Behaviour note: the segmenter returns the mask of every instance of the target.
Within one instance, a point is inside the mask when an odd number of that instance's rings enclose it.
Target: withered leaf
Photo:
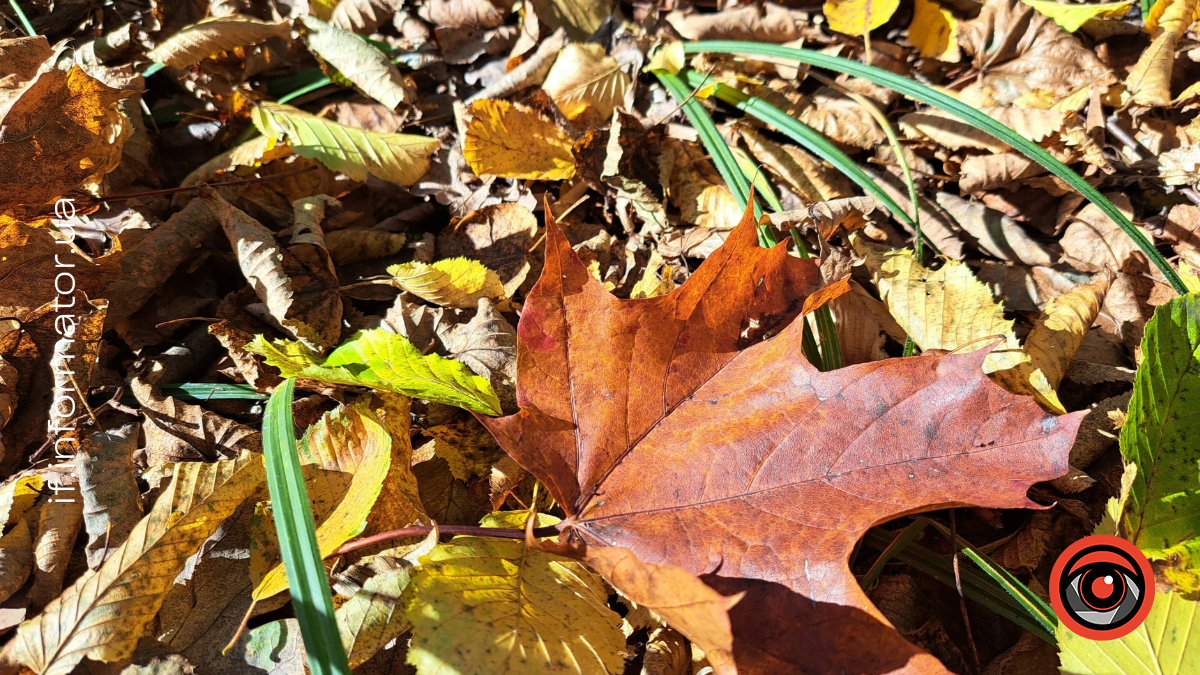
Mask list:
[[[138,425],[128,424],[112,430],[92,433],[81,445],[75,459],[75,468],[80,484],[80,494],[83,504],[84,527],[89,536],[86,550],[89,568],[95,569],[119,546],[123,543],[142,516],[141,498],[134,472],[133,454],[138,444]]]
[[[192,404],[184,403],[172,397],[164,396],[157,388],[136,377],[130,386],[140,405],[146,421],[145,427],[147,463],[151,466],[180,461],[213,461],[225,458],[232,459],[244,450],[261,452],[261,434],[257,431]]]
[[[933,355],[863,364],[823,373],[801,359],[801,322],[787,323],[816,284],[816,264],[787,256],[783,246],[768,250],[757,247],[754,219],[750,213],[682,287],[661,298],[625,302],[610,295],[590,276],[552,219],[548,218],[546,267],[529,296],[519,325],[518,364],[520,413],[500,419],[481,418],[509,454],[539,478],[566,512],[569,530],[588,544],[626,547],[643,562],[672,564],[699,575],[721,594],[749,593],[732,611],[735,656],[741,672],[945,672],[931,656],[903,642],[867,599],[846,565],[850,551],[869,527],[891,517],[953,505],[1019,508],[1032,506],[1025,493],[1030,484],[1066,473],[1068,453],[1082,415],[1050,416],[1030,398],[1011,395],[987,379],[980,368],[988,350],[960,355]],[[752,326],[780,334],[764,343]],[[799,639],[779,640],[784,630]]]

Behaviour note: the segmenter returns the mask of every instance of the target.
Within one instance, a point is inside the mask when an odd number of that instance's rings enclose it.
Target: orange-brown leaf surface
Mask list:
[[[721,595],[748,594],[731,612],[736,660],[741,673],[946,672],[936,659],[902,640],[865,596],[846,565],[854,544],[871,526],[902,515],[957,505],[1015,508],[1035,506],[1025,495],[1030,484],[1063,475],[1081,415],[1053,416],[1042,411],[1032,398],[1012,395],[990,381],[980,369],[987,351],[879,361],[822,373],[801,358],[801,322],[788,323],[818,283],[815,263],[787,256],[783,247],[758,249],[753,219],[748,215],[686,283],[667,295],[643,300],[617,300],[588,273],[552,219],[548,218],[545,269],[528,298],[518,329],[518,414],[499,419],[481,418],[507,452],[545,484],[566,513],[567,532],[590,545],[626,547],[643,563],[675,565],[700,576]]]

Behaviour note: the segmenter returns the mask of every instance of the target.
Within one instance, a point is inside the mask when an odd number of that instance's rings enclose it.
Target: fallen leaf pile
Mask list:
[[[1200,88],[1197,0],[1077,4],[1034,0],[832,0],[822,3],[654,3],[605,0],[357,0],[74,3],[14,0],[0,11],[0,673],[45,675],[302,675],[312,669],[291,595],[263,453],[263,405],[285,378],[295,378],[294,434],[342,646],[354,675],[543,673],[547,675],[922,674],[1181,673],[1200,660],[1195,593],[1200,591]],[[1154,561],[1159,599],[1142,629],[1100,644],[1034,620],[1019,599],[1044,596],[1058,553],[1093,531],[1126,537]],[[954,116],[858,78],[789,63],[683,50],[687,40],[753,40],[841,55],[932,86],[1016,131],[1097,187],[1162,254],[1191,292],[1181,296],[1125,230],[1041,164]],[[828,141],[821,153],[723,101],[718,82],[773,107]],[[668,79],[688,70],[706,80],[683,101]],[[993,570],[960,555],[947,532],[972,545]],[[862,171],[847,177],[828,159],[841,152]],[[1029,595],[1008,594],[999,567]],[[729,174],[742,171],[754,205]]]

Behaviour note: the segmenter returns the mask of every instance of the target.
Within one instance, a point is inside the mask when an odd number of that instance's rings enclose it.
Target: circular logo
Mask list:
[[[1109,640],[1119,638],[1133,631],[1144,621],[1153,603],[1154,589],[1153,573],[1146,557],[1130,542],[1112,535],[1094,535],[1075,542],[1055,561],[1050,580],[1051,603],[1059,619],[1074,633],[1093,640]]]

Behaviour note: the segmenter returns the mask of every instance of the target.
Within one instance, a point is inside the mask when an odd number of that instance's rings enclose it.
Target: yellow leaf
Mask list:
[[[682,42],[673,40],[662,45],[655,50],[648,65],[643,68],[644,72],[652,73],[657,70],[661,70],[677,75],[683,68],[685,64],[685,54]]]
[[[379,133],[346,126],[307,113],[294,107],[264,101],[258,105],[251,114],[252,121],[262,134],[277,140],[285,140],[296,154],[319,161],[331,170],[340,171],[355,181],[366,181],[368,174],[404,186],[414,184],[430,167],[429,157],[439,148],[439,141],[429,137],[395,133]]]
[[[899,0],[828,0],[824,6],[824,12],[831,30],[845,34],[858,36],[881,26],[891,18],[899,6]]]
[[[145,55],[151,60],[175,68],[185,68],[208,58],[236,48],[257,44],[273,37],[290,37],[290,22],[267,23],[248,16],[233,15],[224,17],[209,19],[184,27]]]
[[[1044,396],[1042,380],[1052,393],[1059,386],[1070,362],[1092,324],[1098,316],[1111,280],[1108,275],[1101,275],[1092,283],[1079,286],[1049,302],[1044,311],[1035,321],[1034,327],[1025,340],[1023,351],[1025,358],[1008,355],[1008,359],[1015,362],[1009,367],[988,372],[994,379],[1013,392],[1031,394],[1057,403],[1057,397]],[[985,370],[991,365],[999,365],[985,363]]]
[[[551,97],[567,119],[578,120],[585,126],[594,126],[602,123],[612,116],[613,110],[623,102],[631,80],[615,59],[607,55],[603,47],[593,43],[570,43],[560,52],[541,87]]]
[[[350,598],[336,610],[335,615],[343,645],[351,668],[356,668],[367,661],[393,639],[408,630],[409,626],[398,603],[414,572],[414,566],[409,561],[394,556],[380,555],[371,557],[355,566],[373,573]]]
[[[28,510],[33,507],[43,488],[44,481],[41,475],[37,473],[30,473],[11,478],[0,487],[0,520],[4,521],[4,526],[12,525],[21,519]]]
[[[630,294],[630,299],[648,298],[657,297],[671,292],[675,287],[673,276],[673,269],[671,265],[667,264],[657,250],[652,250],[650,259],[647,263],[642,277],[634,286]]]
[[[499,100],[482,99],[473,103],[469,109],[472,118],[467,128],[463,146],[464,157],[476,175],[539,180],[565,180],[575,176],[575,167],[570,136],[549,119],[527,106]]]
[[[84,657],[108,663],[130,657],[185,563],[196,550],[265,478],[260,455],[244,451],[238,458],[211,463],[187,462],[174,465],[174,476],[149,513],[135,527],[132,533],[97,570],[88,570],[58,598],[48,604],[42,614],[21,624],[14,639],[6,645],[1,656],[20,663],[38,675],[69,675]]]
[[[1089,21],[1095,19],[1118,19],[1124,17],[1133,5],[1133,0],[1122,2],[1095,4],[1061,4],[1052,0],[1021,0],[1027,5],[1053,20],[1066,31],[1073,33]]]
[[[583,41],[597,31],[613,11],[613,0],[533,0],[532,4],[539,22],[543,22],[552,30],[563,27],[571,38]]]
[[[432,303],[443,306],[467,309],[476,307],[480,298],[486,297],[494,300],[505,301],[505,291],[497,273],[475,260],[461,257],[437,261],[432,264],[413,262],[388,267],[387,272],[395,277],[396,285]]]
[[[990,373],[999,370],[1021,369],[1018,376],[1007,376],[997,381],[1016,393],[1036,396],[1041,404],[1053,410],[1063,412],[1062,406],[1044,374],[1030,364],[1013,331],[1013,321],[1003,318],[1003,305],[995,301],[988,287],[977,279],[967,265],[950,259],[938,271],[929,270],[915,260],[910,250],[888,251],[857,240],[854,247],[863,256],[874,277],[882,299],[897,322],[922,350],[972,351],[995,346],[984,362],[984,371]]]
[[[209,181],[221,174],[235,171],[243,167],[257,167],[264,163],[290,155],[293,151],[286,145],[277,145],[276,139],[269,136],[257,136],[212,158],[190,173],[180,185],[184,187],[192,187]]]
[[[27,521],[21,518],[12,530],[0,538],[0,602],[4,602],[25,584],[33,569],[34,559],[32,540]]]
[[[1146,19],[1146,30],[1153,34],[1153,41],[1142,54],[1125,81],[1125,86],[1134,104],[1151,106],[1165,106],[1171,104],[1170,86],[1177,45],[1193,23],[1200,17],[1200,0],[1159,0],[1153,7]]]
[[[936,59],[941,61],[955,63],[961,60],[961,53],[957,42],[958,20],[949,10],[942,7],[932,0],[915,0],[914,13],[909,30],[909,39],[919,51],[922,57]]]
[[[405,593],[405,614],[414,627],[407,661],[416,667],[419,675],[448,672],[500,675],[548,675],[553,674],[604,675],[622,672],[625,639],[619,627],[620,617],[607,607],[607,592],[601,579],[578,562],[556,555],[526,548],[524,540],[458,536],[421,558],[422,566]]]
[[[363,532],[392,463],[391,437],[366,405],[365,400],[355,405],[344,406],[328,413],[307,431],[297,447],[314,515],[317,543],[322,557],[327,556],[342,544]],[[252,575],[271,565],[251,593],[256,600],[262,600],[287,589],[286,571],[277,557],[277,541],[270,535],[252,550]],[[260,534],[274,532],[274,527],[256,523],[254,529]],[[418,517],[414,509],[410,523]]]

